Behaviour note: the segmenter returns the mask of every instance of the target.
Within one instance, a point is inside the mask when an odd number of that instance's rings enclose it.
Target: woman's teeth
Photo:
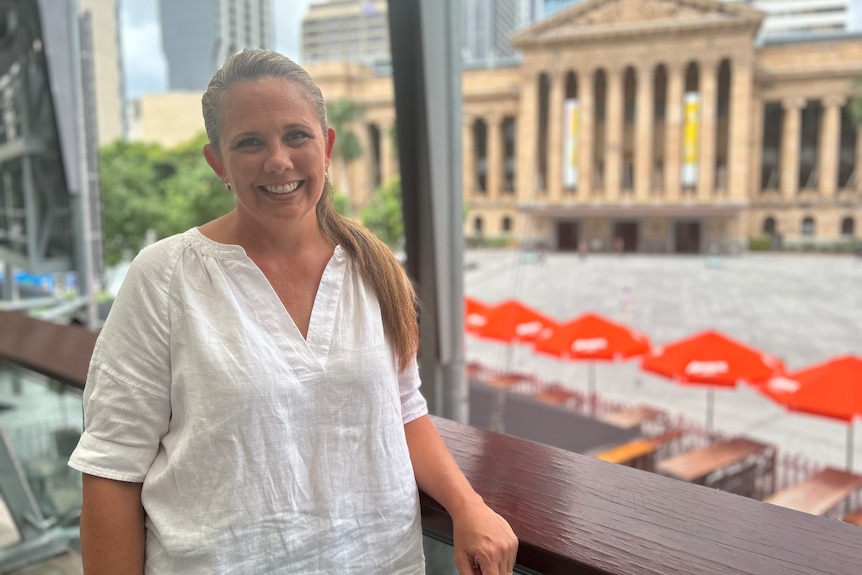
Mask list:
[[[265,190],[271,193],[278,194],[282,194],[291,192],[298,188],[301,182],[294,182],[289,184],[272,186],[264,186]]]

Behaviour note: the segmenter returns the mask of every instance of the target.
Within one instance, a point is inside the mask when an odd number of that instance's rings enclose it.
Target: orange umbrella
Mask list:
[[[784,368],[783,363],[777,358],[728,337],[716,331],[708,330],[663,346],[654,348],[644,359],[641,366],[644,370],[652,372],[685,384],[709,384],[706,429],[711,433],[713,406],[713,386],[735,387],[739,381],[758,383],[780,375]]]
[[[555,326],[556,322],[550,318],[516,300],[507,300],[489,309],[486,316],[487,322],[476,330],[476,335],[486,338],[498,340],[510,343],[525,343],[534,341],[545,329]]]
[[[490,307],[478,300],[469,296],[465,296],[465,328],[468,334],[477,334],[479,329],[487,324]]]
[[[648,352],[650,348],[649,339],[643,334],[594,313],[587,313],[562,325],[550,328],[536,340],[534,347],[537,351],[565,359],[574,360],[591,360],[588,382],[592,408],[595,409],[595,377],[593,360],[613,361],[619,359],[625,359]]]
[[[852,468],[854,418],[862,415],[862,358],[846,354],[780,377],[773,378],[755,387],[761,392],[791,410],[838,419],[848,422],[848,431],[847,470]]]

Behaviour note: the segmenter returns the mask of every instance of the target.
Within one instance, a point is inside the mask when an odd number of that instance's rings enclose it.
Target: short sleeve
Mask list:
[[[138,482],[143,480],[157,453],[161,439],[167,432],[171,414],[170,389],[171,374],[170,359],[170,320],[168,310],[168,297],[172,264],[168,244],[157,244],[144,251],[133,261],[96,343],[84,392],[84,432],[68,463],[71,467],[85,473],[118,480]]]
[[[401,402],[402,420],[405,425],[418,418],[428,413],[427,402],[420,392],[420,386],[421,382],[419,374],[417,361],[415,360],[404,370],[399,375],[398,379]]]

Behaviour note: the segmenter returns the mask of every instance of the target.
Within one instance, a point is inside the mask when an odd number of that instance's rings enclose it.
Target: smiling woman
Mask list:
[[[230,58],[212,80],[202,102],[208,139],[203,152],[213,170],[236,196],[236,208],[210,222],[150,246],[135,259],[96,344],[84,397],[86,429],[69,463],[84,473],[84,501],[81,518],[82,548],[86,573],[183,573],[353,572],[423,574],[424,566],[418,488],[440,502],[454,519],[455,559],[461,573],[508,574],[514,568],[517,540],[507,522],[485,505],[461,473],[429,419],[417,368],[418,329],[413,288],[391,251],[369,231],[334,211],[328,172],[335,132],[327,127],[323,95],[305,71],[290,60],[267,50],[246,50]]]

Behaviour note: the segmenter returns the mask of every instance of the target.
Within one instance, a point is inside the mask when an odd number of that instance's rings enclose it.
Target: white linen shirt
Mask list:
[[[303,338],[266,278],[241,247],[216,243],[193,229],[145,248],[133,263],[95,346],[84,394],[85,431],[68,464],[86,474],[142,484],[142,500],[146,513],[146,573],[162,575],[362,573],[424,574],[418,494],[402,425],[427,413],[415,364],[399,376],[394,352],[385,338],[377,299],[343,249],[337,247],[322,276],[311,315],[307,338]]]

